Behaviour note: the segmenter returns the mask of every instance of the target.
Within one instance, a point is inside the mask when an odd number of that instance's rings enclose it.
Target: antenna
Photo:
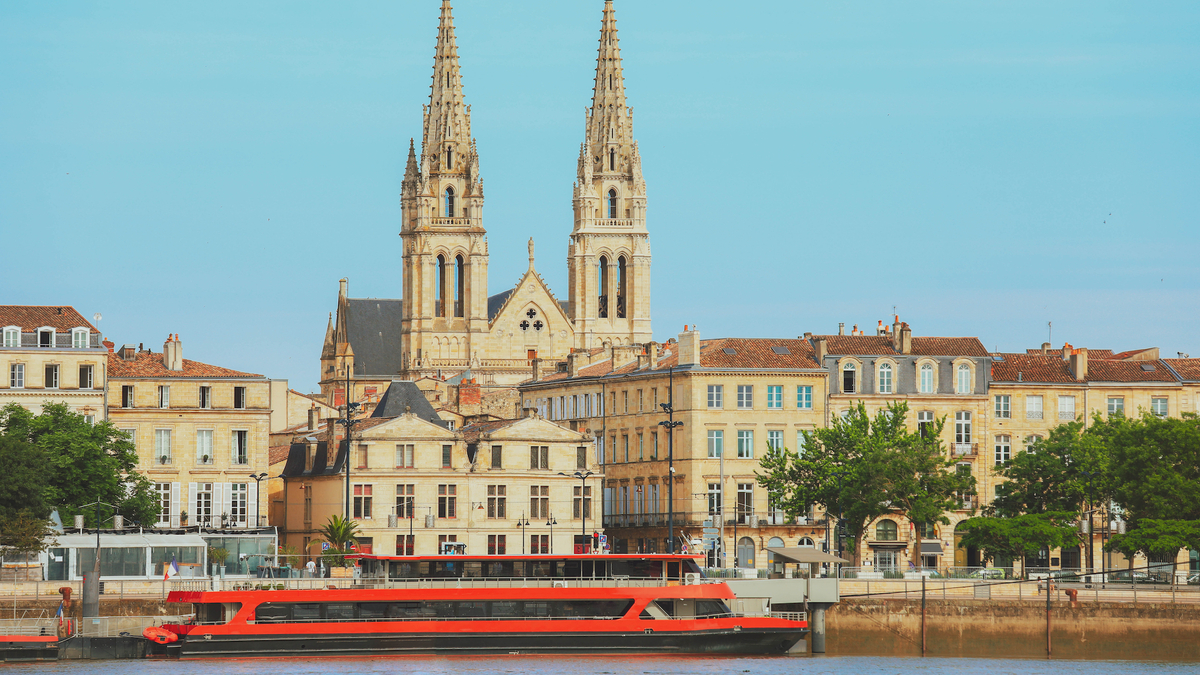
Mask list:
[[[101,321],[102,317],[101,313],[98,312],[93,315],[93,320],[97,323]]]
[[[1048,342],[1052,344],[1053,344],[1052,335],[1052,322],[1048,321]]]

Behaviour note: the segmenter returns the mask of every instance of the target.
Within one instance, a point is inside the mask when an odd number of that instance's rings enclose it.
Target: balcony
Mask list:
[[[1026,410],[1026,419],[1033,420],[1039,420],[1043,419],[1043,410]]]
[[[1060,410],[1058,414],[1058,419],[1062,421],[1073,421],[1077,418],[1075,412],[1072,408],[1072,410]]]
[[[599,219],[584,219],[583,228],[591,227],[609,229],[633,229],[635,221],[631,219],[597,218]]]
[[[978,455],[978,444],[966,443],[952,443],[952,450],[954,457],[972,457]]]

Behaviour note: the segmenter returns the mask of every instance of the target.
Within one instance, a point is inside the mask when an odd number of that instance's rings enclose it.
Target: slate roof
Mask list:
[[[325,441],[321,441],[317,443],[312,471],[305,470],[307,448],[305,443],[301,442],[291,444],[288,455],[286,464],[281,474],[285,477],[298,477],[329,476],[341,473],[346,459],[347,450],[345,441],[340,442],[336,456],[331,458],[328,446]]]
[[[347,299],[346,324],[350,345],[354,352],[355,375],[361,377],[380,377],[389,378],[399,373],[403,367],[400,329],[402,317],[402,299]]]
[[[911,355],[922,356],[954,356],[987,357],[989,353],[981,342],[975,337],[915,337],[911,338]],[[892,347],[892,336],[865,335],[857,336],[841,335],[824,335],[812,337],[826,339],[828,353],[832,355],[902,355]]]
[[[1163,359],[1162,362],[1167,364],[1184,382],[1200,382],[1200,359],[1189,359]]]
[[[509,296],[513,294],[516,289],[514,288],[489,297],[488,300],[488,312],[489,322],[493,321],[503,307]]]
[[[151,378],[156,379],[179,378],[234,378],[238,379],[263,378],[263,375],[248,373],[183,359],[183,369],[179,371],[169,370],[163,363],[163,354],[154,352],[144,351],[136,353],[133,360],[127,361],[116,354],[109,353],[107,375],[109,379],[122,378]]]
[[[377,404],[371,418],[391,419],[402,416],[408,412],[421,419],[428,420],[445,427],[447,423],[440,418],[422,391],[412,381],[400,380],[393,380]]]
[[[46,327],[52,327],[58,332],[65,332],[77,327],[87,327],[92,333],[98,333],[98,330],[72,307],[68,306],[38,306],[0,305],[0,327],[19,326],[22,332],[32,332],[39,328]]]

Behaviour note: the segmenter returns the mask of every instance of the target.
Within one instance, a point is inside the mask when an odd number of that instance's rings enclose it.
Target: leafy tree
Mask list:
[[[14,553],[23,558],[39,553],[55,543],[54,533],[49,520],[36,514],[31,510],[24,510],[16,513],[15,515],[0,517],[0,555],[8,556]]]
[[[1077,526],[1078,513],[1071,511],[1017,515],[1009,517],[978,517],[969,519],[959,524],[956,531],[963,532],[960,546],[978,548],[984,560],[993,560],[997,558],[1021,558],[1024,569],[1026,557],[1037,554],[1042,548],[1049,549],[1075,545],[1080,541]]]
[[[1107,450],[1109,457],[1107,484],[1113,498],[1124,510],[1130,523],[1136,528],[1142,519],[1169,520],[1200,520],[1200,420],[1193,413],[1180,418],[1161,418],[1148,414],[1133,418],[1113,416],[1106,420],[1097,417],[1087,433],[1097,439]]]
[[[334,513],[325,524],[317,531],[331,547],[330,557],[333,564],[339,566],[343,566],[347,564],[345,559],[350,543],[357,542],[358,534],[357,523]]]
[[[758,474],[759,483],[766,487],[774,502],[792,516],[806,512],[811,504],[822,504],[830,515],[840,514],[847,527],[851,551],[861,558],[856,542],[861,541],[864,530],[874,520],[885,515],[904,515],[916,523],[950,522],[943,513],[957,507],[956,494],[974,491],[974,477],[957,473],[939,439],[944,419],[937,421],[933,429],[924,434],[906,427],[907,406],[904,402],[890,404],[870,418],[862,401],[844,417],[835,417],[831,427],[804,432],[803,453],[771,448],[760,463],[765,473]]]
[[[1073,421],[1054,427],[1046,439],[1039,441],[1031,452],[1019,452],[998,473],[1008,480],[997,486],[996,496],[992,503],[984,509],[985,514],[1006,517],[1053,512],[1080,512],[1085,500],[1097,501],[1105,491],[1106,455],[1103,445],[1095,436],[1085,435],[1081,421]]]
[[[81,512],[89,524],[94,526],[95,511],[82,506],[99,500],[117,506],[117,511],[133,523],[151,524],[157,512],[150,481],[136,472],[138,460],[134,444],[109,422],[88,423],[81,415],[71,412],[65,404],[47,403],[38,416],[14,403],[0,409],[0,438],[31,444],[42,453],[41,463],[35,467],[45,475],[44,500],[50,508],[57,508],[65,521]],[[102,511],[101,518],[112,514]]]
[[[1119,551],[1127,557],[1132,568],[1134,555],[1141,552],[1150,560],[1174,563],[1181,549],[1200,550],[1200,521],[1143,519],[1138,522],[1137,528],[1124,534],[1116,534],[1105,544],[1105,549]]]
[[[48,518],[51,509],[45,498],[47,483],[46,460],[43,452],[35,446],[20,439],[0,436],[0,522],[16,518],[19,513],[25,512],[36,518]]]

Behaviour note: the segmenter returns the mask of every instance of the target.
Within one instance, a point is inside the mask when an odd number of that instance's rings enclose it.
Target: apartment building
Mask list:
[[[16,403],[38,414],[46,402],[65,403],[72,410],[94,421],[104,418],[104,397],[107,349],[102,345],[100,332],[71,306],[23,306],[5,305],[0,308],[0,406]]]

